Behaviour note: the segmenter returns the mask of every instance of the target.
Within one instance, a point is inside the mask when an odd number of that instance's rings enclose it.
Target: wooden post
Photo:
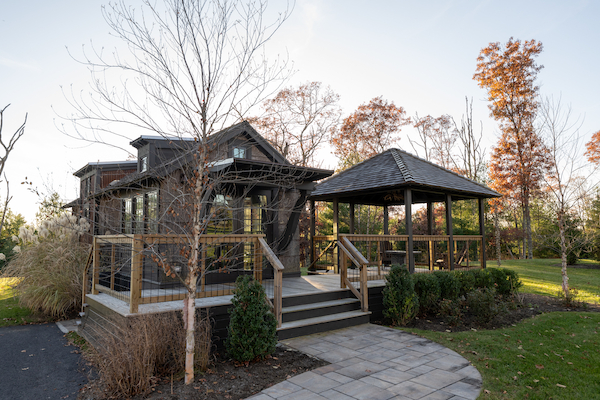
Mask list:
[[[262,285],[262,252],[260,244],[257,238],[253,240],[254,254],[254,279],[261,283]]]
[[[446,194],[446,223],[448,239],[448,258],[449,266],[450,270],[454,270],[454,247],[453,234],[452,211],[452,199],[450,194]]]
[[[389,235],[389,213],[388,206],[384,204],[383,209],[384,213],[383,218],[383,227],[384,235]]]
[[[115,277],[115,244],[113,243],[111,247],[111,263],[110,282],[110,289],[114,291]]]
[[[361,306],[361,310],[364,312],[368,312],[368,288],[367,265],[362,264],[360,268],[360,284]]]
[[[333,200],[333,233],[334,239],[338,244],[339,236],[339,204],[337,198]],[[339,253],[337,245],[333,249],[333,253],[334,273],[339,273]]]
[[[407,242],[407,249],[406,247],[407,255],[407,263],[408,269],[410,273],[414,273],[414,269],[415,267],[414,263],[413,248],[413,238],[412,215],[412,192],[410,188],[406,188],[404,197],[405,209],[405,213],[406,229],[408,237]]]
[[[141,299],[143,264],[143,254],[142,256],[143,246],[142,235],[134,235],[132,247],[131,266],[130,296],[130,313],[137,313],[139,304]]]
[[[429,236],[433,235],[434,229],[434,215],[433,204],[430,200],[427,203],[427,231]],[[434,269],[435,255],[434,243],[430,238],[428,241],[429,265],[429,269],[432,270]]]
[[[316,209],[314,200],[310,200],[310,239],[311,237],[310,244],[310,251],[311,257],[309,265],[314,265],[314,270],[316,270],[316,254],[315,239],[314,239],[316,231]]]
[[[354,234],[355,232],[355,204],[353,203],[349,203],[349,230],[350,234]]]
[[[347,286],[346,287],[347,271],[347,257],[344,251],[340,252],[340,286],[341,289],[345,289]]]
[[[486,269],[486,257],[485,234],[485,199],[480,198],[478,199],[479,205],[479,227],[481,238],[481,267]]]
[[[94,237],[93,246],[94,253],[93,258],[93,264],[92,283],[91,292],[95,295],[99,294],[98,289],[97,291],[96,285],[99,284],[99,275],[100,253],[100,249],[96,237]]]
[[[274,313],[277,320],[277,326],[281,328],[282,322],[282,278],[283,270],[275,268],[274,285]]]

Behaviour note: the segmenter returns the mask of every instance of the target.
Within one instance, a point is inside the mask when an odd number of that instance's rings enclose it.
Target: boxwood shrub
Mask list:
[[[414,319],[419,308],[419,300],[415,291],[413,279],[406,267],[397,265],[393,265],[389,273],[386,277],[386,285],[383,290],[383,315],[390,320],[392,325],[405,325]]]

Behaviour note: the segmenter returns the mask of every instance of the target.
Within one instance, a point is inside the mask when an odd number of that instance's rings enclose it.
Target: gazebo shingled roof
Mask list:
[[[345,202],[353,202],[358,204],[389,205],[404,204],[404,188],[410,188],[414,190],[413,203],[423,203],[429,201],[444,201],[446,194],[450,194],[455,200],[499,197],[500,194],[484,185],[464,177],[437,165],[399,149],[390,149],[333,176],[318,184],[310,196],[310,200],[323,201],[330,201],[335,198]]]

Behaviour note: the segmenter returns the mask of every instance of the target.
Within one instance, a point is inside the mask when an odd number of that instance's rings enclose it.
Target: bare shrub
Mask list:
[[[128,397],[149,392],[155,376],[183,375],[185,364],[185,331],[181,317],[175,313],[163,313],[161,314],[150,314],[122,320],[112,320],[97,343],[98,357],[96,362],[108,396]],[[209,320],[205,318],[197,317],[196,328],[196,342],[195,367],[201,370],[206,370],[210,359],[211,339],[211,328]]]

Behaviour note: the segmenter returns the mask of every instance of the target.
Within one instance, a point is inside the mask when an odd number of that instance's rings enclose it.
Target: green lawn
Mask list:
[[[18,299],[14,297],[10,285],[13,280],[12,278],[0,278],[0,327],[7,326],[21,325],[28,323],[45,322],[44,318],[36,315],[28,308],[19,306]]]
[[[543,314],[521,322],[513,327],[495,330],[445,333],[406,328],[400,329],[423,336],[450,348],[464,356],[476,367],[483,377],[483,387],[479,399],[597,399],[600,394],[600,313],[580,312],[560,312]]]
[[[519,275],[524,284],[521,292],[538,294],[550,296],[556,296],[561,289],[561,285],[562,279],[561,274],[560,259],[534,259],[532,260],[503,260],[502,267],[515,270]],[[600,304],[600,270],[594,269],[568,268],[569,284],[571,288],[576,288],[579,293],[577,300],[592,303]],[[486,264],[490,267],[495,267],[496,263],[491,260]],[[591,261],[583,260],[579,263],[594,263]]]

